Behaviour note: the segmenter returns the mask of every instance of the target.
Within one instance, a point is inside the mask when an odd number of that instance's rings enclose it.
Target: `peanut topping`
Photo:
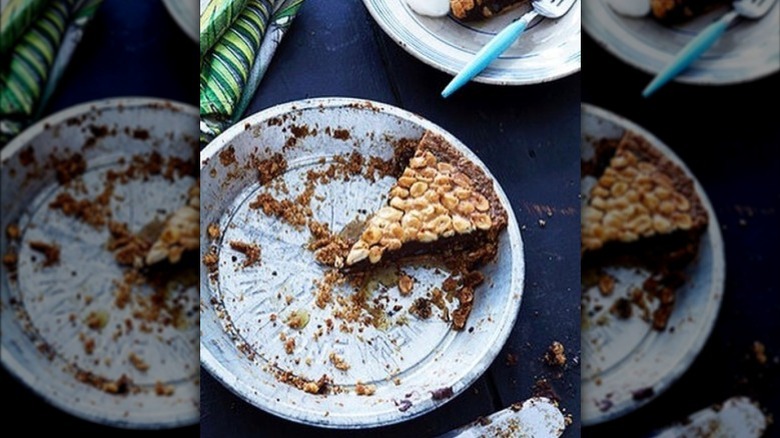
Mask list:
[[[425,182],[421,182],[419,181],[414,183],[411,187],[409,193],[410,191],[411,196],[418,198],[422,196],[428,190],[428,186]]]
[[[417,151],[395,186],[390,191],[388,205],[384,207],[368,220],[364,231],[347,256],[346,265],[352,265],[366,259],[375,264],[380,262],[385,251],[398,250],[406,241],[431,242],[458,234],[464,234],[479,230],[489,230],[493,224],[490,214],[490,203],[486,197],[475,190],[473,181],[466,175],[456,171],[453,165],[445,162],[438,162],[437,157],[427,151]]]
[[[171,263],[178,263],[185,251],[192,251],[199,247],[200,216],[199,209],[200,192],[198,184],[189,189],[187,204],[173,213],[165,222],[163,231],[159,237],[152,245],[144,260],[147,265],[152,265],[166,259]]]
[[[670,177],[651,162],[640,161],[632,151],[619,147],[615,155],[590,193],[589,205],[585,206],[582,212],[582,240],[583,250],[596,250],[610,240],[630,242],[656,234],[670,233],[678,229],[688,230],[694,225],[690,215],[691,203],[685,196],[677,191]]]

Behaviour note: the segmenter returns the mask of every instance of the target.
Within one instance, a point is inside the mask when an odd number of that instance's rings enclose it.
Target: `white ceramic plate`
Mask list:
[[[47,206],[60,193],[66,191],[81,199],[81,186],[91,198],[102,191],[106,171],[124,169],[132,156],[156,151],[163,155],[192,161],[197,144],[198,109],[167,101],[129,98],[86,103],[64,110],[35,124],[10,142],[0,153],[2,178],[0,253],[7,254],[13,247],[19,255],[18,281],[11,281],[5,264],[1,267],[0,286],[2,322],[1,356],[3,365],[21,381],[54,406],[81,418],[117,427],[155,429],[195,424],[199,418],[199,372],[197,356],[197,313],[192,311],[182,329],[150,322],[151,333],[141,332],[139,321],[130,315],[136,306],[128,305],[122,311],[114,306],[115,281],[121,280],[123,272],[105,246],[109,233],[105,227],[98,230]],[[126,184],[117,184],[109,206],[115,219],[127,222],[134,232],[156,217],[162,221],[168,212],[183,205],[194,177],[183,177],[168,181],[159,175],[146,181],[132,180]],[[80,179],[84,182],[65,189],[56,181],[54,169],[43,166],[52,154],[61,154],[65,151],[80,152],[87,162],[87,169]],[[122,396],[109,394],[76,380],[75,374],[67,365],[113,380],[125,374],[143,391]],[[56,242],[61,248],[60,262],[53,267],[42,267],[40,258],[29,249],[29,241]],[[108,324],[101,331],[89,330],[83,322],[92,311],[109,313]],[[192,307],[197,307],[197,290],[194,285],[176,294]],[[174,386],[175,393],[168,398],[155,395],[154,386],[157,381]],[[146,372],[139,371],[128,362],[129,352],[134,352],[150,365]],[[95,340],[94,352],[89,356],[78,339],[81,332]],[[18,224],[22,234],[19,241],[10,241],[5,231],[9,224]],[[134,320],[134,328],[115,339],[116,325],[122,325],[126,319]],[[28,147],[32,148],[38,165],[23,165],[21,157]],[[50,361],[37,347],[44,343],[55,354]],[[135,288],[133,293],[152,293],[149,286]],[[97,138],[93,134],[102,131],[104,135]]]
[[[212,281],[206,268],[201,270],[201,360],[205,368],[227,387],[252,404],[268,412],[298,422],[330,428],[364,428],[400,422],[432,410],[452,399],[433,400],[432,391],[450,386],[455,396],[467,388],[486,370],[501,349],[514,324],[522,296],[524,272],[523,244],[509,201],[494,180],[495,188],[509,216],[508,229],[501,235],[497,261],[482,268],[487,280],[475,293],[475,305],[464,332],[454,332],[440,317],[437,309],[429,319],[421,320],[407,313],[411,302],[445,280],[447,273],[430,267],[403,267],[417,279],[412,297],[401,297],[394,282],[373,292],[372,297],[386,296],[388,300],[382,318],[387,318],[385,328],[348,324],[355,332],[345,333],[339,330],[342,320],[333,317],[333,304],[323,310],[314,305],[314,283],[326,272],[305,248],[309,235],[247,206],[262,192],[255,168],[245,166],[252,155],[262,159],[281,152],[289,166],[277,180],[284,180],[290,192],[286,195],[269,190],[277,198],[296,197],[308,170],[325,169],[334,156],[358,151],[365,157],[392,158],[391,142],[397,139],[419,139],[427,128],[440,134],[490,175],[475,155],[450,134],[422,118],[392,106],[346,98],[324,98],[284,104],[250,116],[215,139],[201,154],[201,233],[212,223],[218,223],[222,236],[213,244],[201,236],[201,255],[214,245],[219,253],[218,274]],[[380,208],[394,179],[387,176],[372,183],[360,176],[317,185],[312,203],[315,220],[328,223],[331,230],[341,230],[347,223]],[[315,396],[278,381],[273,373],[286,371],[313,381],[325,374],[348,392]],[[229,240],[260,243],[262,250],[262,265],[242,268],[243,256],[229,248]],[[302,308],[310,312],[310,322],[298,333],[283,322],[291,312]],[[377,386],[375,395],[369,397],[355,395],[356,381]],[[300,138],[294,146],[285,146],[296,126],[317,132]],[[346,371],[338,371],[328,360],[333,351],[352,366]],[[316,340],[313,335],[326,319],[333,319],[335,329]],[[297,339],[294,354],[285,353],[279,333]],[[219,154],[233,146],[237,164],[222,164]],[[350,138],[342,141],[326,133],[339,129],[349,130]],[[333,290],[333,295],[349,297],[354,291],[345,285]]]
[[[601,46],[625,62],[645,72],[655,74],[672,61],[675,55],[703,29],[728,11],[728,7],[722,7],[682,24],[676,25],[665,25],[650,17],[632,18],[619,15],[609,5],[607,0],[592,0],[586,2],[582,13],[583,27]],[[683,83],[715,85],[745,82],[763,77],[780,70],[780,3],[775,3],[771,10],[759,20],[739,19],[733,23],[720,40],[699,59],[675,79]]]
[[[453,75],[460,71],[491,38],[531,8],[529,3],[500,15],[481,22],[463,23],[451,17],[435,18],[418,15],[409,8],[404,0],[363,0],[375,20],[389,36],[405,50],[430,66]],[[502,85],[522,85],[546,82],[572,74],[580,70],[581,33],[580,28],[580,1],[578,0],[564,17],[556,20],[545,19],[540,21],[534,21],[527,31],[498,59],[473,80],[478,82]]]
[[[583,291],[582,362],[582,420],[584,425],[592,425],[622,416],[646,404],[673,384],[687,369],[699,353],[708,337],[715,322],[724,290],[725,268],[723,245],[718,222],[708,198],[695,178],[671,149],[641,127],[616,115],[590,105],[582,105],[582,157],[587,159],[593,155],[593,144],[603,139],[619,139],[627,129],[642,136],[664,155],[682,168],[695,184],[695,188],[709,216],[709,226],[702,238],[698,256],[687,270],[688,281],[677,291],[675,304],[665,332],[656,331],[635,312],[628,320],[617,319],[609,313],[610,305],[619,297],[627,297],[633,287],[640,287],[649,273],[632,268],[608,267],[605,271],[616,278],[615,292],[609,297],[602,297],[596,287]],[[634,400],[634,392],[652,389],[652,396]]]
[[[182,30],[191,39],[196,42],[199,42],[199,4],[198,0],[163,0],[165,7]]]

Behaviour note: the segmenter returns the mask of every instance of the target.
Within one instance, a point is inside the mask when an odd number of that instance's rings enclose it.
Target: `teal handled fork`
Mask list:
[[[446,98],[480,73],[494,60],[504,52],[521,36],[533,19],[539,16],[550,18],[558,18],[562,16],[569,10],[576,0],[534,0],[532,4],[533,9],[508,26],[493,38],[476,54],[474,59],[465,66],[452,80],[441,93],[442,97]]]
[[[682,49],[668,65],[658,73],[642,92],[642,97],[649,97],[667,83],[688,67],[713,45],[725,32],[730,24],[739,16],[756,20],[767,13],[776,0],[736,0],[733,4],[733,10],[726,14],[718,20],[711,24],[702,31]]]

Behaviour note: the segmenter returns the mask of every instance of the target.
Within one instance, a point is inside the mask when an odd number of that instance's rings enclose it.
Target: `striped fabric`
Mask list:
[[[40,15],[47,5],[47,0],[0,0],[0,55],[5,55],[15,44],[17,40]]]
[[[251,102],[278,46],[305,0],[280,0],[256,2],[250,0],[250,4],[261,3],[264,9],[261,15],[263,26],[258,26],[247,36],[244,30],[237,29],[238,21],[227,31],[207,55],[201,67],[201,92],[200,96],[201,130],[200,140],[203,147],[223,131],[240,120]],[[259,46],[254,46],[255,36],[259,36]],[[269,19],[267,10],[272,12]]]
[[[304,0],[287,0],[278,2],[276,9],[271,19],[266,37],[261,45],[260,51],[252,69],[249,80],[244,88],[242,95],[233,114],[229,124],[233,124],[239,121],[241,117],[250,103],[269,64],[277,46],[288,29],[301,6]]]
[[[273,24],[281,30],[287,30],[287,29],[298,12],[305,0],[284,0],[278,3],[276,11],[274,13],[272,20]]]
[[[201,61],[214,44],[216,44],[224,33],[232,24],[246,6],[247,0],[224,0],[222,1],[213,1],[208,4],[200,17],[200,57]]]
[[[27,33],[22,36],[12,53],[8,67],[0,72],[0,113],[5,115],[16,114],[31,115],[46,83],[48,76],[66,29],[75,0],[52,0],[39,19],[35,22]]]
[[[80,25],[84,24],[93,17],[102,3],[103,0],[81,0],[84,2],[77,8],[78,10],[75,14],[75,21]]]
[[[207,56],[201,69],[200,78],[200,115],[214,115],[222,119],[228,119],[234,112],[236,104],[239,100],[266,31],[273,7],[272,2],[268,0],[250,0],[233,25],[229,28]]]

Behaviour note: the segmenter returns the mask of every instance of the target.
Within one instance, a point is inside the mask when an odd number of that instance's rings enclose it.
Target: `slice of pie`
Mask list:
[[[727,3],[725,0],[650,0],[652,14],[657,20],[667,23],[677,23],[688,20]]]
[[[589,194],[587,204],[582,211],[582,243],[583,251],[597,250],[613,242],[629,243],[655,236],[679,233],[699,235],[707,223],[707,214],[694,188],[693,182],[680,167],[670,161],[638,135],[629,132],[619,141],[611,159]]]
[[[109,221],[108,225],[110,236],[106,246],[113,254],[116,261],[123,266],[131,266],[137,269],[147,268],[156,265],[160,266],[166,260],[171,265],[179,263],[184,255],[199,248],[199,183],[195,183],[188,192],[187,204],[173,212],[163,221],[155,219],[148,223],[136,233],[131,232],[126,223]]]
[[[651,271],[653,275],[642,284],[644,292],[659,300],[660,304],[653,313],[653,327],[659,331],[665,328],[675,300],[675,292],[685,281],[685,269],[698,253],[699,241],[708,224],[707,212],[695,190],[694,183],[684,170],[663,155],[640,136],[628,131],[618,142],[609,141],[597,146],[595,157],[583,165],[584,186],[591,185],[586,191],[586,201],[582,209],[581,233],[582,237],[583,273],[608,265],[616,264],[641,266]]]
[[[364,270],[377,265],[394,261],[407,257],[428,254],[447,255],[460,254],[468,265],[467,270],[495,257],[499,233],[507,226],[507,214],[499,200],[491,180],[482,169],[465,157],[442,137],[427,131],[419,142],[413,156],[390,191],[386,205],[372,215],[367,221],[360,236],[351,246],[345,258],[344,267],[351,270]]]
[[[145,262],[148,267],[167,259],[169,263],[174,264],[179,262],[185,252],[197,250],[199,246],[200,216],[199,210],[200,204],[199,182],[189,190],[187,204],[177,210],[167,218],[162,228],[162,232],[154,242],[145,257]]]
[[[502,13],[515,7],[524,2],[526,0],[450,0],[450,8],[453,16],[459,20],[468,21],[474,21],[486,19]]]

